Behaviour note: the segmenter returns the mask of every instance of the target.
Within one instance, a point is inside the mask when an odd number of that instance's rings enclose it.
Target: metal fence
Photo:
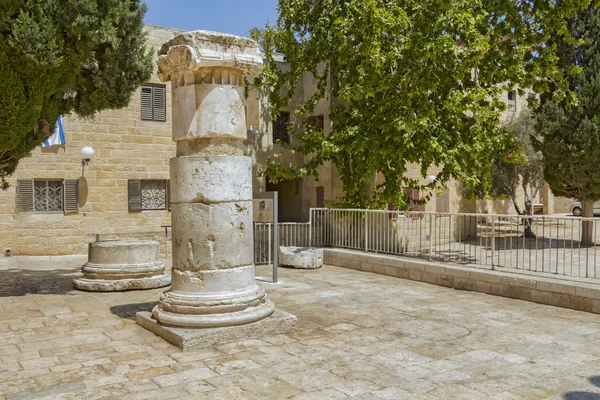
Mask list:
[[[271,264],[273,252],[273,223],[254,222],[254,242],[255,250],[254,254],[255,264]],[[286,222],[278,224],[278,238],[279,246],[290,246],[307,247],[309,244],[309,239],[310,223],[292,223]]]
[[[571,217],[440,213],[424,212],[405,212],[378,210],[335,209],[311,209],[309,246],[346,248],[378,253],[392,254],[494,269],[503,268],[558,274],[567,276],[595,278],[600,277],[600,255],[596,244],[600,236],[600,219]],[[581,239],[584,230],[588,233],[589,243],[584,243]]]

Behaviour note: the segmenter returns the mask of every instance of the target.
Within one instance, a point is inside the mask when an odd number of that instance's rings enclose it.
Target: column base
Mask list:
[[[142,278],[120,279],[99,279],[77,278],[73,281],[75,289],[86,291],[109,292],[119,291],[152,289],[165,287],[170,285],[172,276],[165,274],[155,276]]]
[[[165,326],[157,322],[150,312],[138,312],[136,315],[136,323],[168,342],[184,351],[200,348],[205,348],[241,340],[255,339],[272,334],[281,334],[286,333],[295,329],[297,325],[297,319],[294,315],[278,309],[275,309],[273,313],[266,318],[248,324],[222,327],[197,329],[198,328],[185,328]]]
[[[165,310],[164,295],[161,298],[161,303],[153,309],[153,317],[159,321],[161,325],[188,328],[208,328],[240,325],[254,322],[268,317],[274,312],[275,306],[273,302],[267,298],[263,290],[257,286],[263,296],[258,297],[253,297],[252,302],[242,302],[220,306],[216,304],[197,307],[170,307],[182,312],[172,312]],[[225,304],[227,299],[223,298],[222,302]],[[253,303],[259,303],[255,305],[250,305]]]

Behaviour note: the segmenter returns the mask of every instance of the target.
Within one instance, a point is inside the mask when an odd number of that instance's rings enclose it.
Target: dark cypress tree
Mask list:
[[[593,216],[593,202],[600,200],[600,10],[591,5],[569,20],[568,25],[572,36],[580,41],[576,43],[569,43],[559,39],[558,35],[552,38],[548,45],[557,47],[560,64],[570,83],[571,96],[559,101],[560,93],[558,87],[551,87],[549,91],[541,96],[540,106],[536,111],[537,127],[540,137],[539,148],[542,152],[544,161],[544,178],[555,195],[574,198],[582,202],[584,218]],[[592,222],[583,222],[582,244],[591,244],[593,240]],[[580,71],[574,71],[575,65]]]
[[[1,0],[0,5],[0,177],[4,185],[4,178],[14,171],[20,159],[26,156],[50,134],[59,115],[73,112],[81,116],[91,116],[101,110],[126,106],[136,88],[150,77],[152,66],[152,57],[146,46],[146,37],[143,31],[143,17],[147,7],[139,0]]]

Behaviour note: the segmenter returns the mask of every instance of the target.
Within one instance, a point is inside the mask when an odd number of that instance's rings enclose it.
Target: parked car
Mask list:
[[[581,202],[575,201],[571,203],[570,207],[570,211],[573,215],[577,216],[581,216],[582,214],[582,207]],[[594,203],[594,209],[593,211],[594,215],[599,214],[600,214],[600,201]]]

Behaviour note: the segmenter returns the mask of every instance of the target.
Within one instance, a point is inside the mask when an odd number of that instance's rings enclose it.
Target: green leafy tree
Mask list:
[[[304,100],[298,109],[306,128],[296,134],[299,144],[294,150],[310,156],[305,164],[286,171],[276,160],[270,160],[265,171],[271,181],[297,176],[318,176],[317,167],[331,161],[338,171],[345,193],[342,203],[347,206],[381,207],[389,202],[399,207],[407,205],[403,187],[409,187],[428,192],[452,179],[463,180],[471,196],[479,185],[488,190],[493,170],[489,162],[496,154],[508,154],[514,146],[511,135],[501,130],[498,123],[501,112],[507,108],[499,97],[507,87],[532,88],[537,91],[544,91],[553,77],[561,89],[566,88],[556,64],[555,48],[544,45],[552,31],[558,31],[566,35],[564,19],[588,4],[589,0],[565,0],[560,2],[508,0],[460,0],[442,1],[404,0],[280,0],[277,24],[253,33],[265,51],[266,66],[255,84],[269,89],[273,113],[287,105],[294,94],[295,88],[305,74],[311,74],[317,81],[316,94]],[[329,114],[333,127],[328,135],[306,123],[319,99],[331,98]],[[417,164],[424,178],[432,167],[440,170],[434,183],[424,185],[406,176],[408,164]],[[275,51],[284,53],[289,61],[289,68],[280,69],[274,58]],[[385,183],[368,190],[376,171],[384,176]]]
[[[152,66],[152,55],[146,48],[146,37],[142,30],[146,6],[138,0],[2,0],[0,4],[0,177],[6,188],[4,179],[14,171],[20,159],[29,155],[31,151],[51,134],[59,115],[73,112],[84,117],[92,116],[100,110],[125,107],[136,88],[150,77]]]
[[[527,109],[520,113],[518,117],[511,120],[504,126],[508,133],[514,136],[515,152],[519,156],[508,159],[504,157],[498,157],[493,160],[494,169],[488,194],[495,198],[504,197],[512,203],[518,214],[533,215],[533,201],[544,183],[543,172],[543,155],[534,145],[537,141],[535,127],[535,119],[531,110]],[[531,225],[531,220],[525,218],[524,223],[525,227],[524,231],[525,237],[535,238]],[[523,189],[524,197],[524,204],[519,204],[517,194],[519,186]]]
[[[560,90],[558,84],[551,86],[551,90],[540,98],[540,108],[536,112],[540,138],[539,147],[544,157],[544,178],[555,195],[574,198],[582,202],[584,217],[593,217],[593,203],[600,199],[600,171],[598,167],[600,158],[600,10],[591,6],[568,20],[567,24],[570,34],[579,41],[574,44],[566,42],[557,34],[552,36],[547,47],[555,46],[559,57],[559,64],[564,71],[572,70],[575,65],[578,69],[578,74],[565,75],[576,101],[571,104],[556,98],[556,92]],[[591,244],[593,240],[593,222],[583,222],[582,244]]]

